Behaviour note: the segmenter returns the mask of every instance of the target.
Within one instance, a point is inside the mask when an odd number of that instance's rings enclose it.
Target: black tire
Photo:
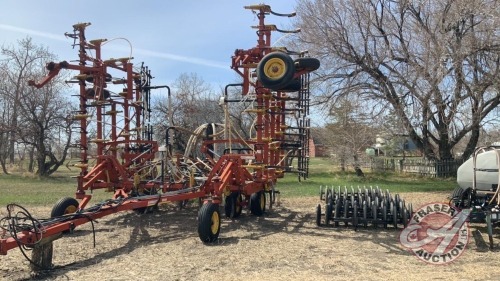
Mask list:
[[[265,211],[266,199],[266,197],[263,191],[258,191],[260,192],[253,193],[250,198],[250,210],[252,214],[258,216],[262,216]]]
[[[280,89],[279,90],[279,91],[284,92],[296,92],[301,90],[302,89],[301,80],[299,79],[292,79],[287,85]]]
[[[450,205],[455,208],[460,209],[469,208],[471,204],[470,203],[469,196],[472,190],[473,189],[469,188],[464,189],[460,187],[456,187],[452,194],[450,201]]]
[[[257,76],[263,86],[272,90],[279,90],[287,86],[292,80],[295,73],[295,67],[293,59],[288,55],[282,52],[272,52],[263,57],[259,63],[257,67]]]
[[[78,210],[79,203],[76,199],[69,197],[64,197],[59,200],[53,207],[51,213],[51,218],[57,217],[69,214],[74,213]]]
[[[241,203],[242,202],[241,195],[239,192],[234,192],[225,198],[225,216],[232,219],[236,218],[240,216],[242,212],[242,208]]]
[[[328,226],[330,225],[330,221],[332,217],[332,205],[328,204],[327,204],[325,208],[325,225]]]
[[[318,59],[314,58],[308,58],[299,58],[294,61],[296,69],[299,70],[313,71],[317,70],[320,66],[320,62]]]
[[[336,201],[335,205],[334,220],[334,226],[337,227],[339,226],[339,222],[338,220],[340,217],[341,204],[341,200],[339,197]]]
[[[70,197],[64,197],[59,200],[53,207],[51,213],[51,218],[58,217],[65,215],[71,214],[76,212],[79,206],[79,202],[75,199]],[[67,231],[63,231],[63,233],[70,233],[73,231],[71,230],[65,230]]]
[[[316,208],[316,222],[317,226],[321,226],[321,206],[319,203]]]
[[[215,242],[218,238],[220,231],[220,225],[221,221],[219,209],[219,205],[209,202],[202,205],[199,211],[198,216],[198,232],[200,240],[205,243],[210,243]]]

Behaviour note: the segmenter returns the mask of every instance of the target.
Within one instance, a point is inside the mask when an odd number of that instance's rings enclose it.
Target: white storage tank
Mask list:
[[[500,153],[500,149],[494,149],[496,150],[491,150],[478,154],[476,160],[476,188],[480,190],[495,190],[499,182],[499,178],[497,162],[498,153]],[[457,184],[464,189],[468,188],[473,186],[473,158],[470,158],[459,167],[457,171]]]

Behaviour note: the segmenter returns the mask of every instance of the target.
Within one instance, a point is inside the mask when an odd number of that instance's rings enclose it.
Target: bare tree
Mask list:
[[[7,172],[5,166],[6,161],[14,162],[16,145],[23,144],[30,152],[30,170],[35,167],[32,163],[35,156],[38,176],[47,176],[51,174],[64,162],[69,145],[71,134],[69,127],[71,122],[67,118],[71,107],[67,99],[61,95],[64,76],[53,80],[47,88],[36,90],[28,85],[28,80],[37,80],[46,73],[45,62],[54,60],[54,56],[45,48],[35,45],[29,37],[19,41],[17,46],[1,47],[1,59],[0,77],[1,81],[0,92],[0,102],[3,106],[0,112],[0,162],[4,171]],[[63,148],[61,153],[55,153],[56,144],[63,142]]]
[[[158,116],[153,116],[159,136],[165,136],[167,127],[175,127],[177,129],[168,133],[175,133],[174,144],[177,151],[184,152],[189,137],[189,133],[194,131],[197,127],[205,123],[221,123],[223,119],[223,113],[221,108],[218,104],[217,98],[213,95],[212,88],[200,77],[194,73],[189,74],[183,73],[175,80],[172,86],[172,112],[173,120],[170,120],[171,124],[167,124],[166,119],[169,118],[169,111],[168,104],[165,99],[154,101],[154,107],[156,111],[161,112]]]
[[[416,146],[430,159],[453,159],[453,149],[464,137],[469,139],[461,157],[468,158],[478,142],[482,126],[493,119],[491,113],[500,103],[500,87],[498,78],[500,73],[500,42],[499,38],[500,6],[497,0],[455,0],[433,1],[393,0],[299,0],[297,9],[299,17],[297,25],[303,29],[299,37],[312,54],[322,59],[322,68],[318,80],[328,87],[323,97],[327,100],[343,95],[356,94],[384,103],[396,114]]]
[[[327,136],[324,140],[326,140],[327,144],[333,148],[335,152],[335,156],[340,163],[341,170],[344,171],[349,163],[353,163],[352,164],[357,173],[362,174],[359,161],[360,155],[364,154],[366,148],[372,145],[375,139],[377,133],[377,129],[374,125],[372,118],[366,113],[370,113],[362,105],[362,101],[358,98],[344,98],[339,100],[335,105],[331,107],[329,115],[331,119],[329,123],[325,125],[325,132]]]

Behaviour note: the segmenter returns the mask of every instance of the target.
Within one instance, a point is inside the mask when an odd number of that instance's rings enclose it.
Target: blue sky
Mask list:
[[[18,40],[30,36],[36,44],[44,45],[61,60],[77,60],[77,52],[71,48],[72,39],[64,37],[64,32],[72,32],[72,25],[81,22],[89,22],[93,24],[87,28],[87,39],[114,38],[122,37],[128,39],[132,45],[134,61],[136,65],[144,61],[152,71],[156,84],[170,83],[183,73],[196,73],[215,87],[236,81],[237,76],[230,68],[230,58],[236,48],[247,49],[256,45],[255,31],[249,27],[257,24],[257,17],[242,6],[260,3],[253,1],[225,0],[207,1],[195,0],[173,1],[132,1],[128,0],[114,1],[93,0],[79,1],[57,0],[44,1],[36,0],[3,0],[0,12],[0,45],[15,45]],[[130,50],[128,43],[123,40],[114,40],[103,47],[103,58],[128,57]],[[275,12],[288,13],[294,11],[295,1],[282,0],[266,1]],[[276,24],[280,28],[286,29],[291,26],[292,20],[271,15],[266,18],[268,23]],[[273,41],[277,40],[283,35],[276,32],[273,36]]]

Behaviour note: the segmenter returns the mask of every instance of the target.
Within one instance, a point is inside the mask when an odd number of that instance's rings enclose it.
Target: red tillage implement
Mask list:
[[[253,214],[259,216],[265,212],[267,196],[271,207],[276,197],[275,182],[286,172],[297,172],[300,179],[308,176],[309,107],[309,73],[320,67],[317,59],[306,57],[307,53],[290,52],[285,48],[271,47],[271,32],[299,32],[279,30],[275,25],[264,24],[265,16],[271,14],[290,17],[295,14],[277,14],[264,4],[244,7],[256,13],[260,24],[252,28],[257,29],[257,46],[247,50],[237,49],[232,57],[232,67],[242,78],[244,83],[228,85],[221,104],[227,111],[230,104],[251,102],[245,111],[254,119],[252,129],[254,137],[245,140],[232,130],[228,116],[221,126],[212,123],[200,126],[190,140],[189,149],[181,156],[173,152],[171,135],[180,129],[172,126],[168,128],[165,149],[159,153],[159,144],[153,137],[153,127],[150,123],[151,112],[150,97],[152,89],[167,88],[170,98],[170,89],[166,86],[151,86],[151,74],[147,67],[142,66],[136,71],[130,58],[102,59],[101,47],[108,41],[102,39],[87,41],[84,34],[89,23],[75,24],[73,33],[66,35],[74,39],[79,47],[79,64],[63,62],[47,64],[48,75],[36,83],[31,80],[30,85],[41,88],[64,69],[80,72],[70,81],[79,85],[79,108],[74,117],[80,137],[76,145],[80,150],[80,162],[74,165],[82,170],[77,177],[77,189],[75,198],[63,198],[53,207],[50,219],[36,220],[23,208],[14,204],[8,206],[9,215],[2,221],[3,234],[0,240],[0,255],[16,247],[34,249],[32,258],[38,267],[51,267],[52,241],[74,230],[77,226],[116,212],[128,210],[148,211],[163,203],[198,199],[202,202],[198,216],[198,235],[203,242],[213,242],[218,239],[221,219],[219,205],[224,202],[225,216],[237,218],[247,206]],[[95,189],[104,189],[114,193],[112,199],[87,208]],[[200,135],[205,135],[200,148],[206,159],[192,156],[191,150]],[[231,87],[241,88],[241,98],[229,99]],[[123,85],[123,90],[115,93],[106,86],[110,85]],[[297,168],[291,167],[294,159],[297,163]],[[90,140],[90,130],[96,132]],[[293,126],[288,124],[292,119],[296,122]],[[122,73],[113,76],[111,72]]]

